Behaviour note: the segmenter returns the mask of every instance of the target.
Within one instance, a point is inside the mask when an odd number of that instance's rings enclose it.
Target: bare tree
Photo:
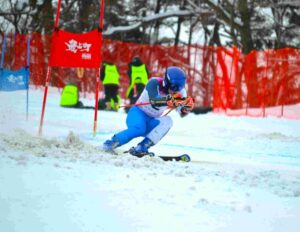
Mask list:
[[[203,33],[205,40],[200,43],[220,46],[227,45],[233,45],[241,47],[244,54],[249,53],[252,49],[280,48],[288,46],[299,47],[300,5],[298,1],[286,0],[208,0],[154,0],[150,1],[144,0],[111,0],[105,2],[104,29],[104,36],[108,38],[136,42],[158,44],[169,44],[192,43],[195,33]],[[31,0],[27,2],[22,0],[3,0],[0,11],[0,31],[12,30],[21,33],[32,31],[44,33],[51,33],[53,29],[57,1],[49,0]],[[88,31],[98,26],[100,0],[64,0],[61,7],[60,22],[60,27],[69,31],[77,32]],[[188,41],[182,41],[182,29],[188,29]],[[167,30],[172,33],[160,33]]]
[[[10,0],[2,3],[0,13],[0,17],[2,17],[1,23],[2,28],[0,29],[4,31],[6,30],[10,31],[14,30],[18,33],[22,33],[26,32],[27,28],[26,25],[31,12],[31,10],[27,3],[26,3],[22,1],[14,1]]]

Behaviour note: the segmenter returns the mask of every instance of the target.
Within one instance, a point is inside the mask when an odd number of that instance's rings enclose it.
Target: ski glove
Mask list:
[[[164,106],[166,105],[170,108],[174,108],[181,107],[184,113],[188,112],[192,110],[194,106],[194,99],[191,97],[183,98],[181,94],[179,93],[177,93],[173,95],[168,95],[164,97],[158,98],[152,98],[150,99],[150,103],[154,109],[159,109],[156,107]]]
[[[194,100],[193,98],[189,96],[189,97],[186,98],[182,104],[183,104],[182,107],[181,111],[184,113],[188,113],[190,111],[194,108]]]
[[[185,100],[180,93],[177,93],[173,95],[168,95],[167,98],[167,106],[170,108],[176,108],[180,106],[183,106],[183,104],[182,104]]]
[[[189,96],[186,98],[182,98],[181,95],[179,96],[174,95],[168,102],[167,100],[167,104],[170,108],[174,108],[181,107],[183,112],[187,113],[187,112],[191,111],[194,107],[194,100],[193,98]]]

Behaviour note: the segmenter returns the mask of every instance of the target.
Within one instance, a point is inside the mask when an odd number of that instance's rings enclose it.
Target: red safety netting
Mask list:
[[[183,68],[188,75],[188,93],[196,98],[196,106],[213,107],[215,112],[224,112],[231,115],[265,116],[269,115],[280,116],[288,116],[285,110],[287,104],[300,103],[300,50],[287,48],[279,50],[254,51],[245,56],[238,48],[234,48],[198,46],[165,46],[140,44],[104,39],[102,49],[104,61],[114,62],[118,67],[120,74],[120,94],[123,99],[130,81],[127,75],[128,64],[134,56],[138,55],[147,66],[151,76],[163,76],[166,66],[177,65]],[[31,40],[30,81],[32,85],[41,86],[45,84],[47,65],[50,52],[51,37],[36,33],[32,33]],[[96,69],[88,68],[70,68],[52,67],[52,76],[50,85],[62,88],[68,81],[76,82],[83,94],[95,91],[95,81]],[[7,51],[5,55],[4,68],[17,69],[25,65],[26,50],[25,35],[7,35]],[[0,37],[1,45],[4,37]],[[300,118],[300,116],[291,116],[295,118]],[[100,86],[100,92],[104,88]]]
[[[290,114],[284,111],[285,105],[300,103],[300,67],[299,50],[289,48],[277,50],[257,51],[253,51],[245,57],[237,48],[217,48],[217,62],[215,79],[214,84],[214,101],[213,108],[215,112],[224,112],[230,115],[269,116],[283,116],[293,118],[300,118],[300,115]]]

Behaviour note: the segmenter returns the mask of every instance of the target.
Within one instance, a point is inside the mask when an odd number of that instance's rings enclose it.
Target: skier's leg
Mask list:
[[[112,139],[105,142],[103,146],[103,149],[108,151],[127,143],[134,138],[141,136],[145,136],[146,134],[146,122],[149,116],[148,116],[142,111],[137,107],[131,107],[131,108],[128,113],[127,117],[126,122],[128,128],[114,135]],[[112,146],[110,145],[113,144]]]
[[[153,145],[157,144],[168,132],[173,125],[173,122],[171,118],[172,117],[166,116],[160,118],[156,118],[150,121],[147,126],[146,137],[146,138],[150,139],[153,143]]]
[[[127,117],[126,122],[128,128],[126,130],[122,131],[115,135],[121,143],[122,145],[127,143],[134,138],[141,136],[144,136],[146,132],[146,127],[147,115],[137,107],[133,106],[130,110]]]
[[[130,149],[129,152],[134,155],[143,155],[150,154],[148,151],[149,148],[157,143],[165,136],[172,126],[173,123],[171,118],[169,116],[165,116],[165,117],[158,118],[154,118],[150,120],[148,120],[147,125],[146,136],[137,146]]]

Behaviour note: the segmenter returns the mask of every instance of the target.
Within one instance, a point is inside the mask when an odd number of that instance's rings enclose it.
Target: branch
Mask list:
[[[25,14],[30,14],[30,11],[24,12],[1,12],[0,10],[0,16],[4,16],[15,15],[13,16],[18,15],[25,15],[23,14],[27,15]]]
[[[127,26],[120,26],[109,28],[103,33],[103,35],[108,36],[112,35],[116,33],[122,32],[126,32],[134,30],[144,25],[164,19],[172,17],[188,17],[196,15],[192,12],[187,10],[177,10],[179,11],[166,12],[153,15],[144,17],[140,19],[140,21],[134,24]]]
[[[211,0],[202,0],[206,3],[217,13],[218,13],[220,17],[219,19],[223,20],[226,24],[234,26],[236,28],[240,28],[244,26],[242,21],[238,18],[234,18],[236,19],[232,20],[231,14],[227,11],[219,4]]]

